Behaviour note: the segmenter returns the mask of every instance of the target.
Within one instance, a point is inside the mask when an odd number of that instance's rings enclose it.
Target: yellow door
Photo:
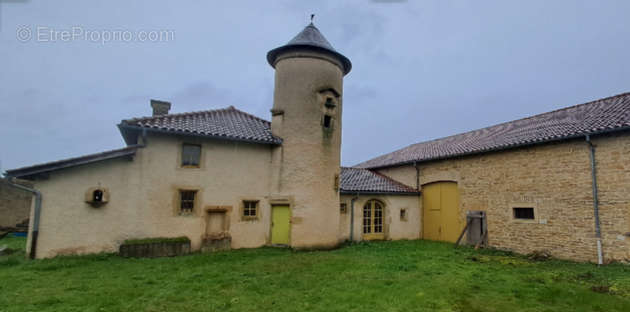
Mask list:
[[[423,209],[423,238],[429,240],[441,240],[440,233],[441,235],[441,200],[440,183],[432,183],[422,187]]]
[[[462,229],[460,220],[459,201],[459,196],[456,182],[437,182],[422,186],[423,208],[423,239],[455,242],[461,233]]]
[[[290,211],[289,206],[272,206],[272,220],[271,239],[271,243],[275,245],[289,245],[290,217]]]
[[[384,217],[384,205],[380,202],[376,200],[370,200],[364,205],[363,212],[363,239],[368,240],[375,240],[384,239],[384,225],[383,221]]]

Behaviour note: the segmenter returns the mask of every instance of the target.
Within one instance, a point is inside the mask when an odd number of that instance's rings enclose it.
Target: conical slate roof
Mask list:
[[[316,27],[311,23],[305,27],[303,31],[296,35],[292,40],[287,43],[287,45],[312,45],[316,46],[332,51],[337,52]]]
[[[269,51],[267,55],[267,59],[270,65],[274,67],[278,56],[282,53],[294,49],[307,49],[315,51],[327,53],[339,59],[343,66],[344,75],[350,72],[352,65],[349,59],[336,51],[328,41],[314,25],[315,24],[311,23],[285,45]]]

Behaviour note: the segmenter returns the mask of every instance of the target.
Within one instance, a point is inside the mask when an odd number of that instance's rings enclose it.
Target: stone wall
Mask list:
[[[13,227],[29,218],[30,208],[31,208],[32,194],[9,185],[7,181],[3,179],[0,179],[0,227]],[[28,187],[32,187],[31,183],[24,181],[20,181],[19,183]]]
[[[458,183],[462,224],[467,210],[483,210],[487,212],[489,236],[488,241],[491,246],[526,253],[538,250],[546,250],[556,257],[581,261],[597,261],[589,147],[583,139],[566,142],[540,145],[504,151],[419,164],[421,185],[438,181],[454,181]],[[597,176],[599,185],[600,211],[604,256],[605,260],[630,260],[630,181],[630,135],[624,134],[592,138],[596,146]],[[378,171],[408,185],[415,185],[415,168],[411,166],[402,166]],[[512,209],[516,207],[534,207],[535,219],[530,221],[514,220]]]

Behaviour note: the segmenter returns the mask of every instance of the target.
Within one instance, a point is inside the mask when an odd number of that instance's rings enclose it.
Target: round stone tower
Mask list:
[[[339,225],[340,215],[339,187],[341,135],[342,127],[342,110],[343,78],[351,69],[351,63],[348,58],[337,52],[323,36],[317,28],[311,23],[287,44],[267,52],[267,59],[271,66],[275,68],[275,84],[271,126],[273,134],[283,139],[282,145],[273,151],[273,161],[272,210],[274,198],[285,199],[290,205],[289,245],[294,248],[307,249],[318,249],[333,248],[340,243]]]

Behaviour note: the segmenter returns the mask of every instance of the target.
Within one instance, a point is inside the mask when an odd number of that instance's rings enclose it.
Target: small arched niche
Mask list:
[[[109,202],[109,192],[107,188],[99,187],[91,187],[85,192],[84,201],[89,204],[93,207],[99,207]]]

